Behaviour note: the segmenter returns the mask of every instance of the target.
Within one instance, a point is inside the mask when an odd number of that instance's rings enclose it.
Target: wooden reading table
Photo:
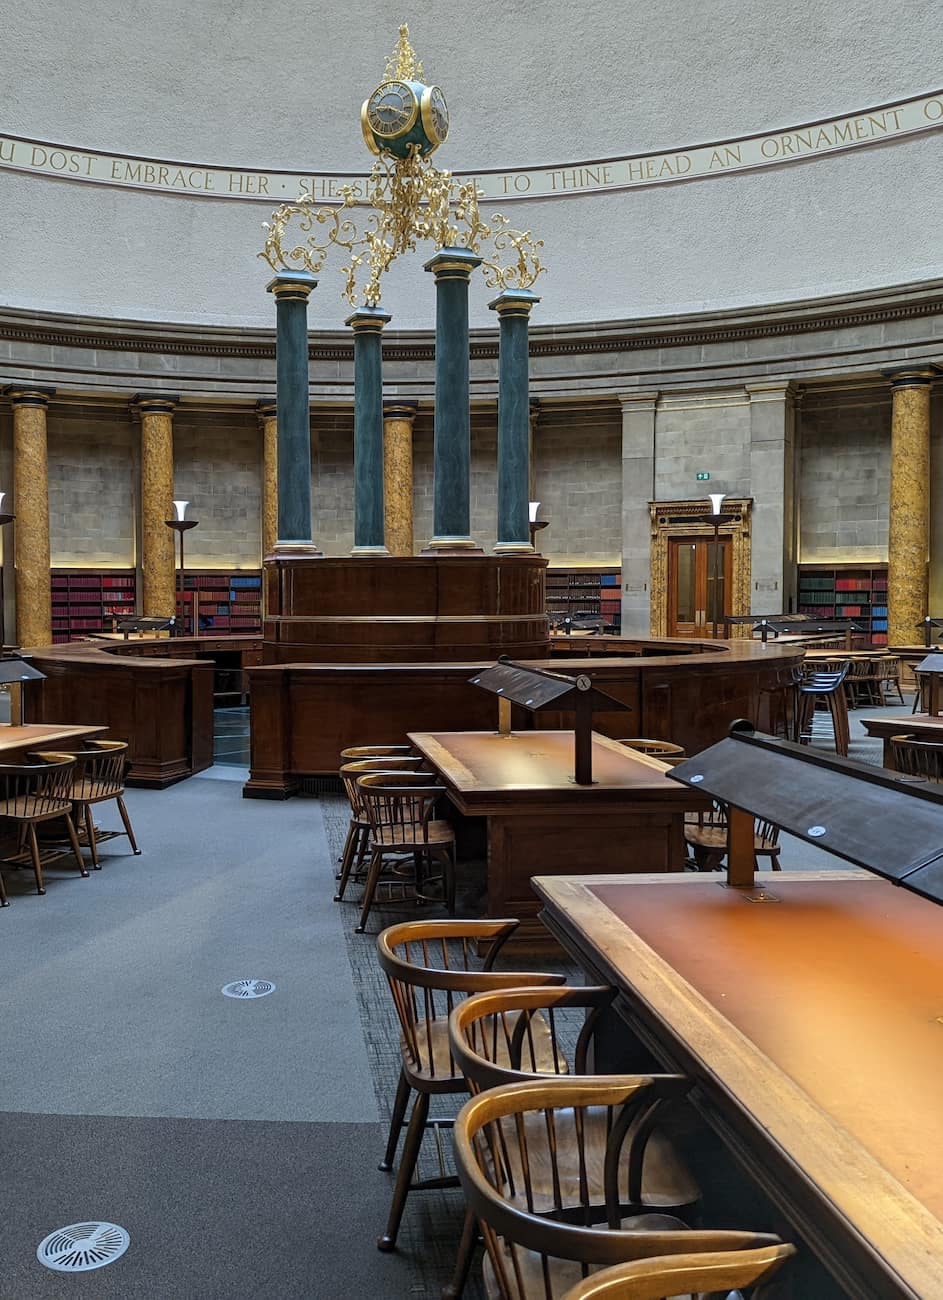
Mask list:
[[[562,878],[538,876],[533,885],[545,904],[543,920],[595,982],[610,983],[621,989],[620,1014],[665,1068],[695,1076],[694,1104],[841,1288],[827,1293],[856,1297],[943,1297],[943,911],[938,905],[863,871],[849,871],[778,873],[769,885],[778,902],[758,903],[742,890],[696,875]],[[618,1050],[596,1068],[619,1070]],[[822,1295],[799,1288],[796,1300]]]
[[[892,771],[896,770],[896,761],[893,747],[890,742],[893,736],[911,735],[918,740],[943,743],[943,717],[929,715],[925,713],[897,715],[892,717],[880,716],[861,718],[861,724],[869,735],[883,739],[883,766]]]
[[[488,864],[488,914],[494,918],[511,915],[521,918],[520,937],[534,941],[547,936],[537,919],[539,904],[529,882],[533,875],[572,874],[579,871],[646,872],[681,872],[684,862],[683,812],[708,807],[710,802],[665,777],[668,767],[657,759],[628,750],[617,742],[594,732],[592,736],[593,785],[579,786],[574,781],[574,732],[549,730],[502,734],[491,732],[410,733],[408,738],[440,776],[454,805],[463,815],[487,818]]]
[[[28,753],[40,750],[53,750],[62,745],[67,751],[78,742],[101,735],[109,729],[103,725],[71,725],[44,723],[9,726],[0,725],[0,763],[17,763],[23,761]]]

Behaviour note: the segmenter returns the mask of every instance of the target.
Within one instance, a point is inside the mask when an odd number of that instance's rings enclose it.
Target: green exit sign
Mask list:
[[[709,472],[698,472],[696,475],[696,481],[709,481],[711,476]]]

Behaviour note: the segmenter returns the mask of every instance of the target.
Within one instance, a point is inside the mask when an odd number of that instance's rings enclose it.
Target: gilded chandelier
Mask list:
[[[340,205],[316,207],[313,195],[303,191],[295,203],[281,205],[263,225],[266,235],[264,250],[259,255],[275,270],[304,270],[315,275],[320,272],[332,247],[344,250],[349,257],[342,270],[347,280],[342,294],[355,309],[361,296],[366,307],[377,307],[381,298],[381,279],[396,258],[415,249],[420,241],[428,241],[436,248],[461,248],[481,256],[487,287],[499,289],[529,289],[544,271],[538,254],[544,243],[528,232],[511,228],[509,219],[498,213],[485,222],[478,207],[481,194],[474,182],[457,180],[449,171],[435,168],[429,156],[439,140],[403,143],[401,131],[398,154],[392,146],[368,139],[369,148],[378,154],[361,197],[354,185],[340,188]],[[387,61],[385,86],[441,96],[441,91],[421,86],[422,68],[413,51],[404,24],[395,50]],[[350,210],[361,205],[371,208],[363,229],[359,231]],[[367,273],[364,289],[357,286]]]

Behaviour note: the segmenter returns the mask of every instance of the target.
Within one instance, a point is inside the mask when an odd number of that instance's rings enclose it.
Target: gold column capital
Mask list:
[[[49,399],[56,394],[56,388],[41,387],[24,383],[7,385],[3,390],[4,395],[8,396],[13,406],[22,406],[47,407]]]
[[[882,375],[890,381],[892,390],[909,387],[923,387],[929,385],[943,373],[940,367],[932,363],[926,363],[918,365],[894,368],[882,371]]]
[[[264,398],[257,401],[255,409],[260,430],[264,429],[265,421],[277,417],[277,402],[275,398]]]
[[[140,415],[151,414],[172,414],[180,401],[180,394],[138,393],[131,400],[131,407],[132,413]]]
[[[418,413],[419,403],[417,399],[385,399],[383,403],[383,420],[398,419],[409,421],[411,425]]]

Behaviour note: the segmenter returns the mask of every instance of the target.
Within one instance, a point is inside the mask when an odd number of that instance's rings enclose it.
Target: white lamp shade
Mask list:
[[[540,503],[539,501],[529,501],[529,522],[534,523],[537,519],[537,514]],[[0,494],[0,499],[2,499],[2,494]]]
[[[712,514],[717,515],[721,513],[722,504],[726,494],[722,493],[712,493],[708,495],[711,503]]]
[[[0,491],[0,513],[3,509],[3,500],[6,495],[6,491]]]
[[[174,500],[173,503],[177,520],[182,522],[185,518],[186,510],[189,502],[185,500]]]

